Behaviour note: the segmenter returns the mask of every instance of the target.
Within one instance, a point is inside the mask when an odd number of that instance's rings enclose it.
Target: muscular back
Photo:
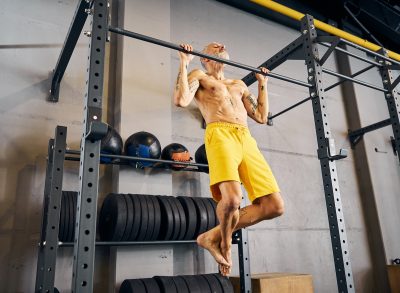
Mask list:
[[[202,71],[197,70],[189,75],[195,75],[195,77],[199,82],[199,86],[195,94],[195,99],[200,110],[207,124],[213,122],[225,122],[236,123],[244,125],[247,125],[247,111],[243,103],[242,99],[247,87],[241,80],[234,80],[230,79],[218,80],[213,77],[208,75]],[[189,76],[189,84],[191,78]]]

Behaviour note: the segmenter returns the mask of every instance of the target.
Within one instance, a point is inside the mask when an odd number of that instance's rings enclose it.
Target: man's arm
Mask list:
[[[183,52],[179,52],[180,60],[180,65],[178,74],[177,79],[174,90],[174,104],[179,107],[184,107],[188,106],[193,99],[197,90],[199,87],[199,80],[198,78],[200,70],[194,70],[188,75],[187,69],[190,62],[194,56]],[[188,52],[192,51],[192,46],[185,44],[181,44],[182,49],[183,48]]]
[[[263,124],[267,123],[268,115],[268,111],[269,107],[268,103],[267,82],[268,78],[261,74],[255,74],[258,81],[258,98],[251,94],[246,85],[246,89],[243,95],[242,100],[247,111],[249,117],[250,117],[257,122]],[[270,72],[265,68],[260,69],[265,73]]]

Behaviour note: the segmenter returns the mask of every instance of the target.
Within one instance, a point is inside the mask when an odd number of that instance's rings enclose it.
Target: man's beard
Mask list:
[[[218,52],[213,54],[213,56],[217,57],[221,59],[224,59],[229,60],[229,54],[225,51],[223,52]],[[213,63],[211,63],[214,69],[220,69],[224,67],[225,67],[225,65],[224,63],[212,60],[210,61]]]

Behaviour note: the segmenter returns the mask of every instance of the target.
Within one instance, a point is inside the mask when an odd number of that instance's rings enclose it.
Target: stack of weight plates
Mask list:
[[[104,241],[143,241],[166,240],[191,240],[196,238],[200,234],[218,225],[217,217],[215,212],[216,206],[215,202],[209,198],[196,198],[180,196],[176,197],[171,196],[135,194],[110,194],[105,198],[100,212],[99,225],[100,239]]]
[[[233,293],[233,287],[229,279],[219,274],[205,274],[201,275],[187,275],[170,277],[164,276],[156,276],[152,278],[140,279],[125,279],[121,285],[119,293],[193,293]]]
[[[74,237],[75,233],[75,225],[76,215],[77,199],[78,193],[71,191],[62,191],[61,207],[59,227],[59,232],[58,237],[59,241],[64,242],[73,242]]]

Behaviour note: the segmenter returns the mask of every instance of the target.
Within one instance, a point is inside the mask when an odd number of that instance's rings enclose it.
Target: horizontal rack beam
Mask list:
[[[371,50],[363,47],[351,42],[341,38],[341,42],[342,42],[348,45],[365,52],[375,56],[376,57],[383,59],[391,63],[395,64],[400,65],[400,62],[396,60],[390,58],[378,53]]]
[[[325,68],[322,68],[322,71],[328,74],[345,79],[349,81],[351,81],[357,84],[359,84],[376,90],[384,92],[388,92],[388,90],[373,85],[350,77],[333,71]]]
[[[176,161],[159,159],[155,159],[138,157],[122,155],[101,154],[99,155],[102,157],[107,158],[120,159],[132,161],[156,162],[159,163],[171,164],[178,165],[176,164],[183,165],[191,166],[204,167],[208,167],[208,165],[206,164],[195,163],[187,162]],[[66,150],[66,154],[75,155],[80,155],[80,152],[75,150]]]
[[[374,65],[370,65],[365,68],[358,71],[350,75],[351,78],[353,78],[375,67]],[[347,80],[343,79],[325,88],[324,91],[326,92],[330,90],[338,85],[339,85],[346,81]]]

